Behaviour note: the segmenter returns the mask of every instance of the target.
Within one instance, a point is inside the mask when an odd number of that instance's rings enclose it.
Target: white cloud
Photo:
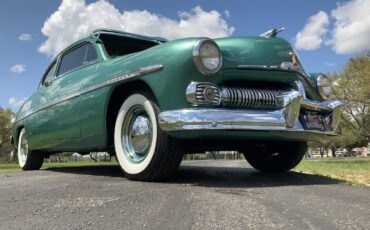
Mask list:
[[[319,11],[318,13],[312,16],[308,19],[306,24],[303,29],[299,32],[297,34],[295,38],[295,46],[297,49],[308,50],[313,50],[319,48],[323,42],[323,38],[324,36],[327,32],[328,31],[329,19],[328,14],[323,11]]]
[[[107,1],[101,0],[90,4],[86,4],[85,0],[63,0],[57,11],[52,14],[45,22],[41,31],[48,39],[39,46],[39,52],[51,55],[55,55],[72,42],[87,35],[93,30],[99,28],[109,28],[147,35],[162,36],[171,39],[193,36],[222,37],[231,35],[234,31],[234,28],[229,26],[218,11],[205,11],[199,6],[195,7],[189,12],[185,11],[179,12],[177,21],[145,10],[120,11]]]
[[[331,62],[325,62],[324,64],[329,67],[336,67],[336,64]]]
[[[26,98],[19,99],[14,97],[10,97],[8,101],[9,105],[14,109],[17,109],[24,104],[24,102],[28,99]]]
[[[17,74],[24,72],[26,69],[26,65],[21,64],[17,64],[15,65],[10,68],[10,71],[13,73],[19,73]]]
[[[334,28],[332,32],[332,38],[329,44],[331,45],[333,50],[337,53],[341,54],[358,52],[365,51],[370,49],[370,0],[353,0],[343,4],[339,5],[330,13],[335,20]]]
[[[229,10],[225,10],[224,12],[227,18],[231,18],[229,17],[231,16]]]
[[[321,44],[331,47],[335,53],[342,54],[348,54],[360,52],[365,52],[370,50],[370,15],[369,11],[370,7],[370,0],[352,0],[342,4],[338,4],[336,8],[331,11],[330,18],[333,22],[333,27],[330,33],[330,38],[325,40],[324,37],[328,30],[329,22],[329,17],[325,12],[321,11],[309,18],[307,23],[301,31],[295,36],[295,46],[297,49],[308,50],[313,50],[319,48]]]
[[[20,35],[19,35],[18,39],[21,41],[27,41],[32,39],[32,36],[30,34],[24,33]]]

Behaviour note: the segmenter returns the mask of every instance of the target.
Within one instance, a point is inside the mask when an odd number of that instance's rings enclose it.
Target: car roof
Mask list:
[[[162,37],[158,37],[141,35],[127,32],[117,30],[102,28],[100,29],[94,30],[92,33],[93,36],[98,36],[101,34],[112,34],[121,36],[128,37],[136,38],[141,40],[156,41],[162,43],[167,42],[168,40]]]
[[[52,61],[53,62],[60,56],[67,51],[75,46],[84,42],[93,42],[97,40],[99,38],[100,34],[108,34],[126,37],[138,39],[140,40],[151,41],[159,43],[164,43],[168,41],[167,39],[160,37],[155,37],[142,35],[116,30],[104,28],[93,30],[89,37],[85,37],[76,41],[69,45],[55,56]]]

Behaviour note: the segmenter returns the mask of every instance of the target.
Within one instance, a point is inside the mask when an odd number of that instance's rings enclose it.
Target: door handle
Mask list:
[[[45,81],[44,84],[46,87],[50,86],[52,83],[52,81]]]

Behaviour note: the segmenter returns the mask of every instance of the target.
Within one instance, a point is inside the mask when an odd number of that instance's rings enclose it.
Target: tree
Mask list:
[[[368,142],[366,138],[353,131],[352,127],[347,125],[347,123],[342,123],[340,126],[340,135],[336,137],[333,138],[333,140],[325,145],[325,148],[329,149],[332,151],[333,157],[336,157],[335,152],[337,149],[341,148],[352,149],[357,147],[366,146]]]
[[[370,52],[365,55],[360,55],[349,60],[341,73],[333,73],[329,76],[334,79],[333,90],[333,97],[342,100],[344,103],[341,129],[343,134],[342,137],[338,137],[338,141],[344,141],[348,146],[361,147],[370,142],[370,66]]]
[[[331,141],[325,144],[315,143],[310,143],[310,147],[315,148],[320,148],[320,153],[322,148],[327,149],[331,149],[334,158],[336,149],[341,148],[354,149],[352,148],[367,146],[368,142],[370,142],[370,67],[370,51],[368,54],[362,55],[349,59],[343,71],[339,73],[332,73],[328,75],[334,83],[333,86],[333,94],[332,98],[338,99],[344,102],[342,118],[342,121],[339,126],[340,135],[331,139]]]
[[[10,142],[10,138],[12,130],[12,122],[11,122],[14,116],[14,113],[9,109],[4,109],[0,107],[0,158],[4,161],[10,161],[10,154],[13,149]]]

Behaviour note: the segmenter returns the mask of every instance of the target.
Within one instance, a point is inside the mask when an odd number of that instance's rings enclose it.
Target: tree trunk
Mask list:
[[[336,150],[335,148],[331,148],[332,153],[332,157],[336,157],[336,152],[335,154]]]

